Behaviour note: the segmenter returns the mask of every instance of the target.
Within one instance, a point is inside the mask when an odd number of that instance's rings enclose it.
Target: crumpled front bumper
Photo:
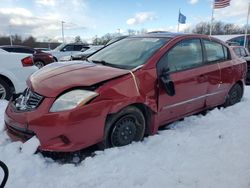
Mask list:
[[[37,109],[30,111],[25,111],[21,112],[16,110],[12,102],[10,101],[5,112],[5,116],[4,118],[7,132],[12,139],[15,140],[25,141],[35,135],[36,135],[40,142],[39,150],[45,151],[68,152],[77,151],[102,141],[104,134],[104,127],[109,108],[110,100],[93,103],[71,110],[53,113],[49,112],[49,110],[56,98],[45,98]]]

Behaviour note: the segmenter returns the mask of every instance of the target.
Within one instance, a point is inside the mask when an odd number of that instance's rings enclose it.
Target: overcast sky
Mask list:
[[[211,8],[212,0],[125,0],[121,1],[117,0],[0,0],[0,35],[16,34],[24,36],[32,35],[42,40],[47,39],[61,39],[61,21],[65,21],[65,37],[74,37],[79,34],[82,38],[88,39],[96,36],[102,36],[107,33],[114,33],[119,31],[124,34],[128,29],[140,30],[143,28],[149,30],[161,30],[176,31],[178,14],[179,9],[187,18],[186,24],[181,24],[181,30],[187,27],[191,27],[202,21],[210,21],[211,17]],[[242,25],[246,25],[247,9],[249,0],[231,0],[231,6],[223,9],[217,9],[215,12],[215,20]]]

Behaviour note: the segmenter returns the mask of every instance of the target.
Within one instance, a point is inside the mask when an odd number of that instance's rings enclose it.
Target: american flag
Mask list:
[[[230,5],[230,0],[214,0],[214,9],[217,9],[226,7]]]

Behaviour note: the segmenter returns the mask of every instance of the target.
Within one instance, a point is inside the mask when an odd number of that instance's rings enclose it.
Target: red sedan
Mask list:
[[[33,60],[35,65],[39,68],[41,68],[46,65],[51,63],[55,62],[55,60],[53,56],[51,54],[43,52],[39,50],[34,49],[29,47],[17,45],[6,45],[4,46],[0,46],[0,48],[8,52],[17,53],[23,53],[32,54],[33,56]]]
[[[203,35],[160,33],[152,33],[144,35],[128,37],[106,47],[93,55],[85,62],[77,62],[69,64],[54,63],[38,71],[27,80],[28,87],[23,93],[15,95],[9,103],[5,113],[5,122],[8,133],[12,138],[26,140],[35,134],[40,141],[40,150],[47,151],[70,152],[80,150],[92,145],[98,144],[104,148],[128,145],[134,141],[141,141],[145,135],[151,135],[156,133],[159,127],[171,122],[192,114],[221,105],[230,106],[240,101],[243,95],[247,66],[245,61],[236,57],[226,44],[216,39]]]

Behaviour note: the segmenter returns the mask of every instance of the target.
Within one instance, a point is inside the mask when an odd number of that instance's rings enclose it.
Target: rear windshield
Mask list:
[[[126,38],[112,44],[106,47],[88,58],[88,60],[95,62],[105,62],[107,65],[126,69],[132,69],[138,66],[145,64],[150,57],[159,49],[165,44],[169,41],[169,38],[141,38],[137,37],[139,38]]]

